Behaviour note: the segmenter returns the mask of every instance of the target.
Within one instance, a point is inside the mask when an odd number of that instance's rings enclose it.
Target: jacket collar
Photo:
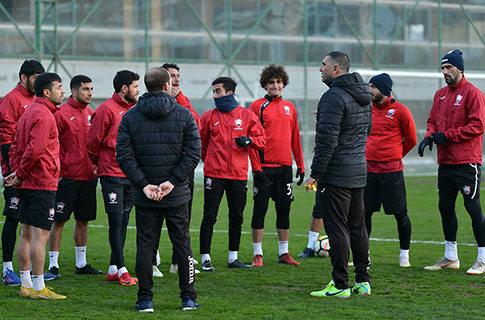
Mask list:
[[[74,99],[70,96],[67,102],[70,106],[76,109],[83,110],[87,107],[87,104],[83,104],[79,103]]]
[[[379,109],[386,109],[390,107],[392,103],[396,102],[395,101],[392,96],[391,94],[385,101],[379,104],[373,102],[373,106],[374,106]]]
[[[58,109],[56,105],[55,105],[51,102],[45,98],[43,97],[35,97],[34,103],[36,103],[44,105],[48,108],[51,113],[55,113]]]
[[[114,92],[112,96],[112,99],[119,105],[127,109],[128,109],[135,105],[135,103],[128,103],[122,100],[120,96],[115,92]]]
[[[263,97],[266,99],[270,101],[271,102],[273,102],[278,103],[282,101],[282,97],[281,95],[276,97],[272,97],[267,94]]]
[[[35,95],[33,94],[25,88],[22,86],[21,86],[20,82],[19,82],[16,87],[19,92],[26,97],[32,98]]]
[[[465,77],[464,75],[463,77],[460,81],[460,82],[448,86],[450,90],[456,90],[463,86],[467,84],[468,82]]]

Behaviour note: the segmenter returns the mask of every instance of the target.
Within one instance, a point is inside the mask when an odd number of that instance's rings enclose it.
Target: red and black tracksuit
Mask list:
[[[463,195],[465,207],[471,218],[475,238],[479,247],[485,247],[485,219],[482,212],[480,202],[480,185],[482,154],[483,133],[485,129],[485,98],[482,92],[463,77],[460,82],[440,89],[435,93],[433,104],[427,123],[427,132],[425,137],[429,137],[433,133],[444,132],[448,143],[437,146],[439,170],[438,174],[439,206],[445,238],[448,241],[456,241],[456,236],[458,225],[455,209],[455,202],[459,191]]]
[[[121,170],[116,159],[116,142],[119,125],[123,116],[134,104],[130,104],[122,100],[120,96],[115,92],[111,98],[100,105],[93,114],[91,120],[91,127],[88,133],[87,150],[90,159],[97,168],[97,173],[101,183],[105,209],[108,215],[109,225],[109,238],[112,251],[110,265],[115,265],[119,268],[124,267],[124,261],[123,250],[126,237],[126,232],[130,213],[133,205],[132,192],[132,185]]]
[[[416,145],[417,139],[415,122],[409,109],[389,96],[385,101],[379,104],[373,102],[372,117],[372,129],[366,143],[367,175],[367,184],[364,191],[365,217],[367,231],[370,237],[372,226],[372,214],[380,210],[382,203],[386,214],[393,214],[397,223],[401,249],[408,250],[410,246],[411,228],[411,222],[407,214],[406,193],[403,172],[403,165],[402,158]]]
[[[279,97],[274,97],[269,101],[266,97],[254,101],[249,108],[258,118],[262,124],[266,138],[266,146],[263,151],[251,149],[249,153],[253,172],[262,171],[264,183],[254,186],[254,203],[252,223],[252,229],[264,229],[264,218],[266,214],[270,197],[274,200],[277,214],[277,229],[289,229],[289,221],[290,205],[293,200],[292,165],[294,156],[298,168],[304,173],[304,162],[299,129],[297,113],[294,104]],[[264,108],[261,115],[262,105]]]
[[[201,225],[200,240],[200,254],[206,254],[210,253],[213,228],[217,218],[220,203],[225,190],[229,209],[229,251],[239,251],[241,228],[243,221],[243,213],[246,202],[248,166],[248,150],[263,150],[265,146],[265,138],[263,129],[258,118],[248,109],[239,106],[229,112],[222,112],[215,108],[203,114],[202,119],[202,126],[200,127],[202,148],[202,159],[204,163],[204,175],[205,179],[204,190],[204,213]],[[251,138],[253,142],[247,147],[240,147],[235,142],[235,138],[244,136]]]

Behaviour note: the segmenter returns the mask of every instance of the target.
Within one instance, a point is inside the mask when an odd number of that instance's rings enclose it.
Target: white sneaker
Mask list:
[[[170,270],[169,271],[170,273],[174,273],[174,274],[178,273],[178,264],[171,264]],[[200,274],[200,270],[196,269],[195,270],[195,274]],[[199,262],[195,263],[195,264],[199,264],[197,263]]]
[[[468,269],[466,273],[472,275],[479,275],[485,272],[485,264],[481,259],[477,259],[475,263],[472,267]]]
[[[456,270],[460,268],[460,264],[459,260],[454,261],[450,260],[449,260],[445,257],[442,258],[442,259],[438,261],[435,265],[429,266],[424,267],[425,270],[435,270],[448,269],[452,269]]]
[[[161,271],[159,270],[157,266],[153,266],[153,277],[163,277],[163,275]]]
[[[405,268],[410,267],[411,265],[409,261],[409,257],[407,256],[399,256],[399,266]]]

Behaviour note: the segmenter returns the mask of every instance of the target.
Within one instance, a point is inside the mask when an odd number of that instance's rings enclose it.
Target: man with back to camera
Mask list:
[[[393,82],[389,74],[383,73],[370,78],[369,83],[373,103],[372,116],[372,129],[366,143],[367,177],[367,184],[364,191],[365,215],[366,227],[369,237],[372,229],[372,214],[379,211],[382,203],[386,214],[394,216],[397,224],[400,246],[399,267],[410,267],[409,254],[411,235],[411,222],[408,216],[402,158],[416,145],[417,140],[415,123],[412,114],[408,108],[394,99],[391,94]]]
[[[283,66],[277,66],[272,64],[264,68],[260,76],[260,84],[267,92],[264,98],[259,99],[250,104],[250,109],[259,118],[264,130],[266,138],[266,147],[261,152],[250,148],[249,153],[254,179],[254,202],[252,222],[251,221],[254,255],[252,266],[263,267],[263,255],[262,244],[264,229],[264,219],[267,211],[270,197],[275,202],[276,216],[276,225],[278,236],[279,251],[278,262],[291,265],[300,265],[289,254],[288,246],[290,219],[289,221],[291,202],[293,202],[292,153],[297,165],[296,177],[299,178],[298,187],[303,182],[305,169],[296,108],[291,102],[282,99],[282,91],[288,83],[289,78]]]
[[[344,52],[334,51],[324,57],[320,71],[322,80],[329,88],[321,97],[318,107],[314,155],[311,167],[312,172],[307,180],[306,185],[314,185],[318,180],[317,194],[324,221],[324,226],[329,239],[331,251],[332,279],[323,290],[311,292],[312,297],[333,297],[346,298],[350,297],[348,266],[349,253],[351,247],[355,266],[356,282],[352,290],[356,294],[370,295],[371,291],[368,269],[369,263],[369,243],[364,218],[364,191],[367,173],[365,154],[366,140],[370,132],[372,107],[370,89],[358,73],[349,73],[350,59]]]
[[[194,287],[195,271],[190,241],[188,213],[188,203],[190,199],[189,179],[200,158],[201,147],[199,131],[193,118],[187,110],[176,103],[175,99],[169,95],[171,87],[170,74],[162,68],[158,67],[149,70],[144,77],[145,85],[148,91],[140,97],[136,106],[125,114],[120,124],[117,141],[117,159],[121,167],[134,186],[137,234],[137,248],[136,271],[139,281],[138,299],[135,308],[141,312],[153,312],[153,296],[152,261],[153,249],[165,218],[168,231],[174,249],[175,261],[178,266],[180,294],[183,310],[197,309],[201,306],[196,301],[196,295]]]
[[[33,102],[35,97],[34,86],[34,82],[38,75],[45,72],[45,70],[41,63],[35,60],[25,60],[20,68],[19,75],[19,82],[16,87],[0,100],[0,137],[1,157],[2,175],[5,177],[12,173],[10,166],[8,153],[16,131],[18,121],[21,116]],[[3,271],[1,279],[3,283],[12,286],[16,286],[22,283],[15,272],[12,264],[13,254],[15,248],[17,229],[20,216],[18,190],[12,186],[4,186],[4,192],[5,206],[3,212],[5,216],[5,221],[2,230],[2,239]]]
[[[477,261],[467,270],[467,274],[481,274],[485,272],[485,221],[480,202],[480,186],[483,134],[485,127],[485,98],[482,92],[468,81],[464,75],[464,59],[460,50],[451,50],[441,59],[441,68],[447,86],[438,90],[435,94],[433,103],[427,123],[427,132],[419,146],[418,153],[422,158],[426,145],[431,152],[433,143],[437,144],[438,160],[438,183],[439,207],[445,240],[445,256],[434,265],[425,267],[425,270],[459,269],[460,263],[458,258],[456,237],[458,224],[455,208],[455,204],[458,192],[462,193],[465,207],[472,220],[472,226],[478,249]]]
[[[57,110],[56,106],[62,103],[64,92],[61,79],[56,73],[43,73],[37,77],[34,83],[34,89],[36,96],[34,102],[19,120],[16,135],[9,152],[10,163],[13,173],[5,178],[6,185],[15,185],[19,190],[21,232],[17,247],[17,251],[21,280],[20,296],[28,296],[32,299],[65,299],[66,297],[55,293],[45,286],[44,279],[44,266],[46,245],[54,216],[55,197],[60,173],[59,150],[59,140],[54,114]],[[32,268],[32,278],[31,280],[30,268]]]
[[[241,227],[243,223],[243,216],[247,195],[248,155],[249,149],[262,150],[265,146],[265,140],[264,131],[259,120],[255,114],[247,109],[240,106],[234,97],[237,84],[231,77],[219,77],[212,82],[213,97],[216,107],[202,115],[202,125],[200,129],[202,146],[202,160],[204,164],[204,210],[200,230],[200,252],[202,256],[202,271],[214,271],[210,256],[213,227],[216,222],[220,203],[225,191],[228,205],[229,231],[229,248],[228,268],[251,268],[251,265],[244,264],[238,258],[238,254],[241,235]]]
[[[136,103],[139,92],[139,75],[131,71],[123,70],[117,73],[113,80],[114,92],[112,98],[102,103],[93,114],[91,121],[91,127],[88,133],[87,149],[89,157],[96,167],[97,175],[100,179],[105,207],[108,216],[109,228],[109,237],[111,252],[110,265],[106,277],[106,281],[117,281],[122,285],[136,285],[137,279],[131,277],[125,265],[123,253],[130,213],[133,205],[132,194],[132,185],[120,168],[116,159],[116,140],[119,124],[123,115]]]
[[[91,102],[93,89],[92,80],[84,75],[77,75],[72,78],[70,83],[71,95],[66,103],[60,106],[58,111],[54,114],[59,135],[60,151],[61,175],[56,196],[56,212],[49,238],[49,272],[60,279],[58,259],[63,227],[69,219],[73,210],[75,219],[73,234],[76,260],[75,267],[75,274],[103,274],[103,271],[97,270],[87,264],[86,256],[87,234],[88,221],[96,220],[96,188],[97,182],[95,165],[89,159],[86,147],[87,136],[93,111],[87,106]]]

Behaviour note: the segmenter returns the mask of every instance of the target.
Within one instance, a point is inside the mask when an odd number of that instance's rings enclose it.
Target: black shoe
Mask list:
[[[301,254],[298,255],[298,258],[306,258],[313,257],[315,255],[315,251],[313,249],[306,247]]]
[[[60,275],[58,267],[53,267],[49,269],[47,274],[44,275],[44,280],[47,281],[61,278],[61,273]],[[47,277],[47,280],[46,279]]]
[[[206,271],[211,272],[215,271],[215,269],[212,265],[210,260],[207,260],[202,263],[202,271]]]
[[[154,312],[153,306],[152,299],[151,297],[147,296],[138,301],[135,305],[135,309],[141,312]]]
[[[98,274],[104,274],[104,272],[100,270],[97,270],[92,267],[88,264],[85,265],[85,266],[81,268],[75,267],[75,274],[89,274],[93,275]]]
[[[196,309],[200,308],[200,304],[198,303],[190,297],[188,296],[184,296],[182,299],[182,308],[184,311]]]
[[[236,259],[232,263],[228,263],[228,268],[252,268],[252,266],[251,265],[247,265],[243,263]]]

